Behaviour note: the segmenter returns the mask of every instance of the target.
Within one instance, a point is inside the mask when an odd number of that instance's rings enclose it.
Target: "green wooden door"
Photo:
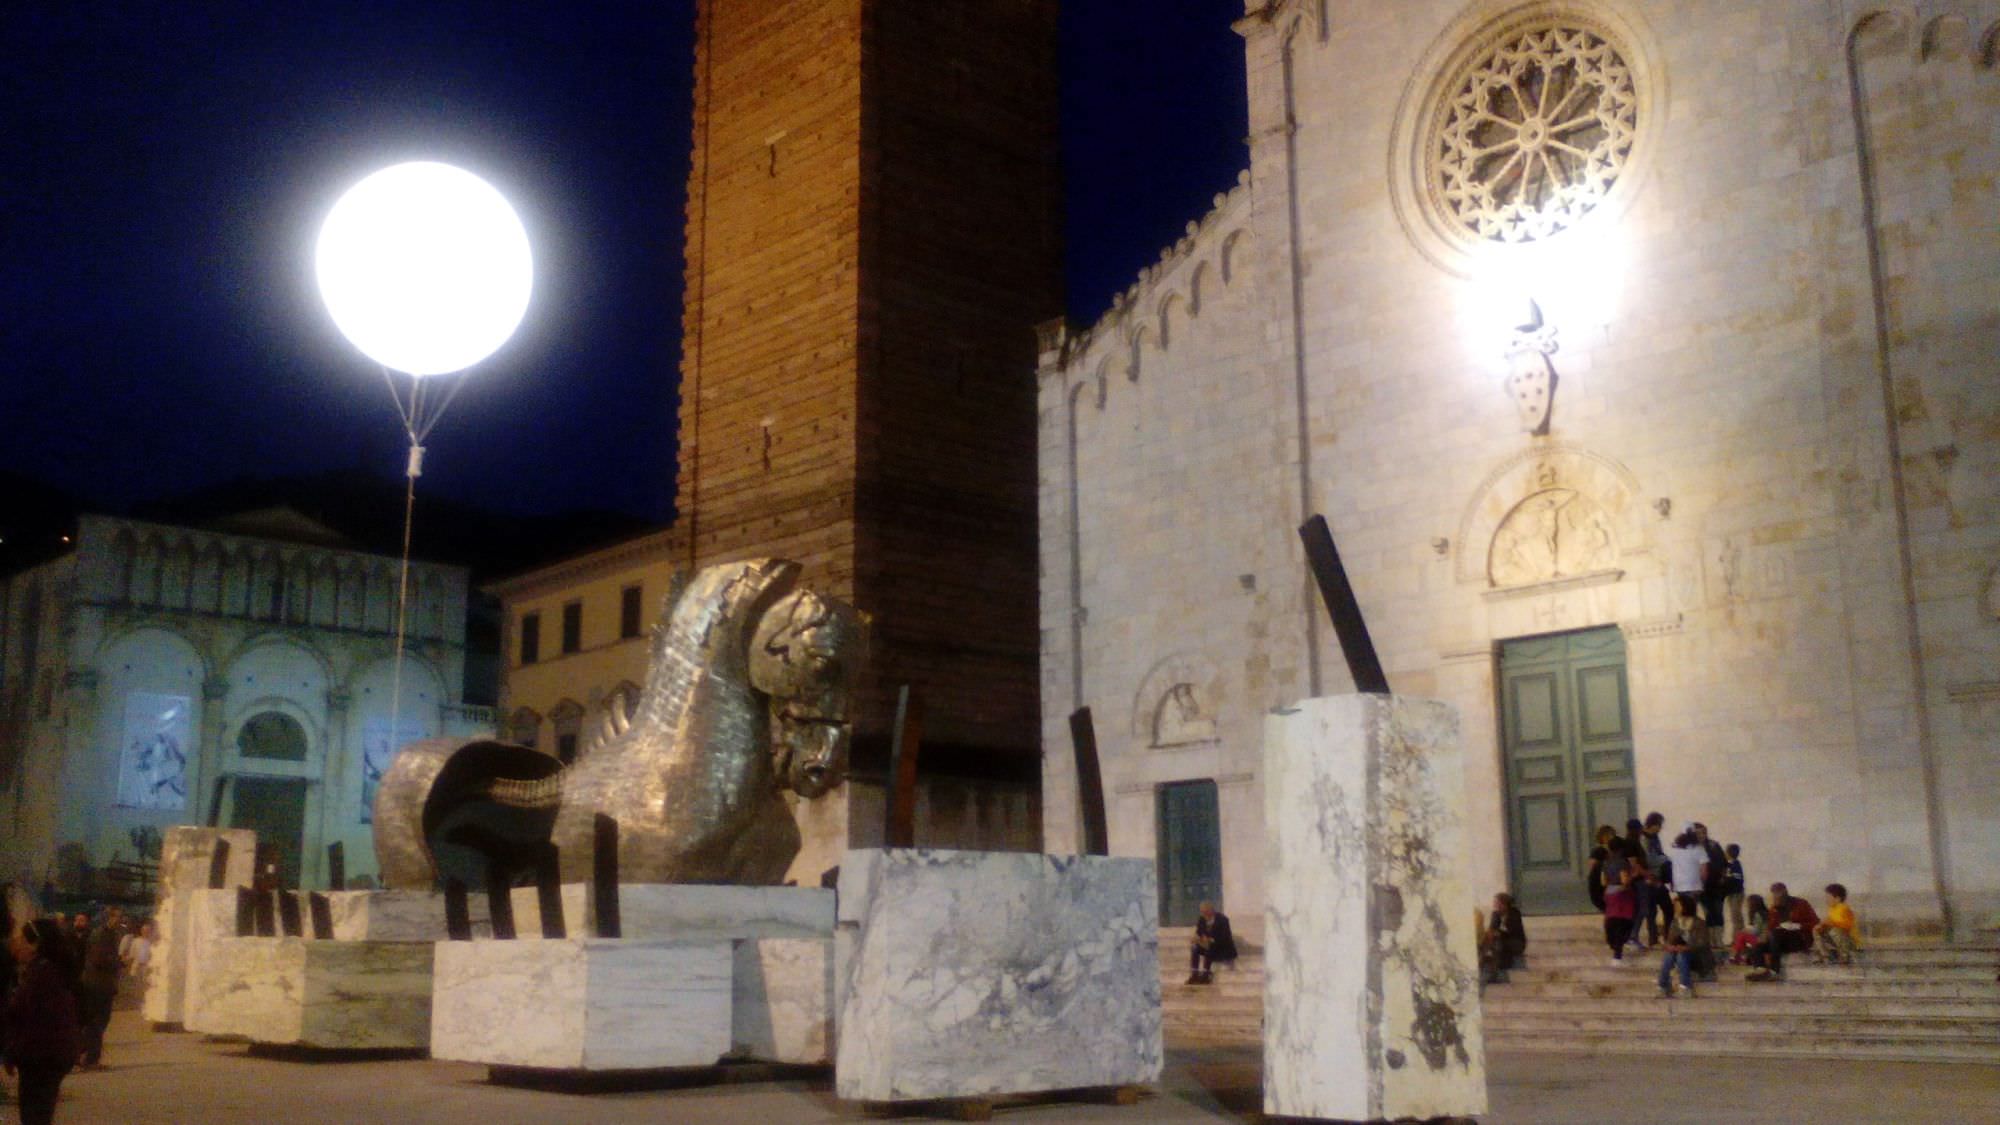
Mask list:
[[[1621,830],[1636,808],[1631,727],[1623,636],[1616,627],[1503,642],[1500,658],[1500,692],[1510,868],[1514,891],[1525,914],[1588,913],[1592,908],[1582,881],[1596,825],[1609,824]]]
[[[1161,785],[1156,792],[1158,879],[1161,926],[1193,926],[1200,902],[1222,903],[1218,791],[1214,780],[1201,780]]]

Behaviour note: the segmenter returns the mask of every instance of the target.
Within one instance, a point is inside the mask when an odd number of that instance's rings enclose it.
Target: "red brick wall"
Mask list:
[[[699,17],[694,154],[689,190],[679,509],[697,563],[775,553],[805,561],[812,579],[874,614],[874,659],[863,709],[860,758],[887,739],[896,684],[916,683],[927,701],[926,745],[1032,758],[1038,746],[1034,325],[1060,313],[1060,223],[1056,136],[1055,3],[1045,0],[937,4],[887,0],[704,0]]]

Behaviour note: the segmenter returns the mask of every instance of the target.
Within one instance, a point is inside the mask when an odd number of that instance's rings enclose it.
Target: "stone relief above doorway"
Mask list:
[[[1523,589],[1588,580],[1616,580],[1634,556],[1650,553],[1651,543],[1638,483],[1631,472],[1612,460],[1574,446],[1547,443],[1503,461],[1477,488],[1460,524],[1455,576],[1460,583],[1480,583],[1493,590]]]
[[[1134,700],[1133,736],[1147,746],[1159,748],[1210,742],[1216,740],[1216,703],[1219,695],[1218,682],[1206,662],[1190,653],[1176,653],[1160,660],[1145,677]]]

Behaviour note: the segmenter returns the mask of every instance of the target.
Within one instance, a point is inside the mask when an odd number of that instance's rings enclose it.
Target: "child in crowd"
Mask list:
[[[1682,894],[1675,897],[1675,917],[1665,936],[1665,952],[1657,979],[1660,997],[1665,1000],[1673,995],[1670,985],[1673,972],[1678,969],[1681,992],[1689,999],[1694,998],[1693,977],[1697,952],[1708,949],[1710,939],[1707,925],[1697,912],[1697,900],[1693,894]]]
[[[1725,897],[1732,943],[1743,930],[1745,925],[1744,911],[1746,883],[1744,870],[1740,857],[1740,845],[1731,842],[1725,849],[1727,865],[1722,888]]]
[[[1747,897],[1748,908],[1747,927],[1739,924],[1732,940],[1732,953],[1730,963],[1740,965],[1749,963],[1748,953],[1753,948],[1768,940],[1769,912],[1763,895],[1752,894]]]
[[[1830,963],[1851,964],[1853,954],[1858,945],[1858,923],[1853,909],[1847,902],[1847,890],[1842,884],[1832,883],[1824,888],[1828,898],[1827,914],[1814,930],[1817,941],[1817,958]]]
[[[1636,874],[1629,865],[1614,869],[1608,865],[1605,869],[1604,922],[1605,939],[1611,950],[1613,967],[1620,967],[1624,964],[1623,955],[1627,938],[1635,926],[1637,905],[1633,884]]]

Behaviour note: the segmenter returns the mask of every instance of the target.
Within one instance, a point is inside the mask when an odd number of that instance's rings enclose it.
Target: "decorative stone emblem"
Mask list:
[[[1558,349],[1555,327],[1544,325],[1538,306],[1530,300],[1524,322],[1516,327],[1506,353],[1510,370],[1505,382],[1506,390],[1517,407],[1523,432],[1539,436],[1548,434],[1557,376],[1549,357]]]
[[[1153,727],[1153,746],[1168,746],[1209,740],[1215,738],[1215,722],[1204,711],[1193,684],[1183,682],[1172,685],[1156,709]]]
[[[1156,663],[1142,682],[1134,702],[1133,735],[1152,747],[1168,747],[1213,741],[1216,737],[1216,700],[1219,686],[1206,661],[1188,653],[1175,653]]]
[[[1464,234],[1487,242],[1518,243],[1544,238],[1575,224],[1603,200],[1627,165],[1638,129],[1638,98],[1631,68],[1622,53],[1600,33],[1565,22],[1554,22],[1513,32],[1474,56],[1448,87],[1426,155],[1426,180],[1443,217]]]
[[[1523,585],[1588,574],[1614,567],[1618,556],[1609,521],[1600,506],[1575,490],[1557,487],[1533,493],[1514,508],[1501,523],[1494,536],[1490,558],[1490,578],[1493,586]]]

